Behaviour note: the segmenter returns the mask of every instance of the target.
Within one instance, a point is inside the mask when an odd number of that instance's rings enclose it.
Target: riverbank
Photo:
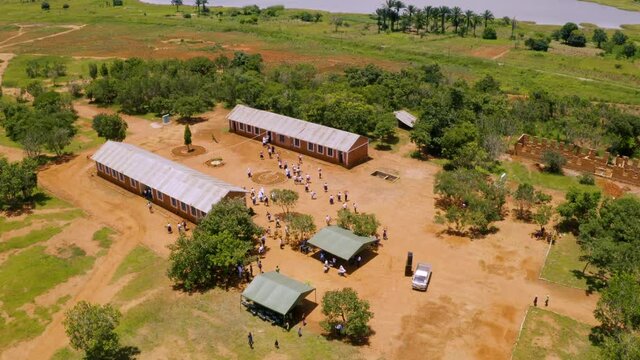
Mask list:
[[[433,6],[440,6],[445,5],[449,7],[458,6],[464,10],[471,10],[477,13],[481,13],[488,9],[498,18],[506,17],[533,22],[540,25],[561,25],[567,22],[584,23],[592,24],[605,28],[618,28],[622,25],[631,24],[640,24],[640,3],[634,5],[632,0],[517,0],[513,1],[497,0],[486,0],[481,3],[473,0],[413,0],[406,1],[406,5],[413,5],[420,9],[428,5]],[[214,2],[214,6],[235,7],[240,7],[253,4],[263,7],[275,5],[283,5],[289,9],[304,9],[326,11],[334,13],[372,14],[378,8],[382,6],[382,0],[362,0],[355,2],[346,2],[339,0],[222,0]],[[163,5],[170,5],[172,0],[142,0],[147,3]],[[185,1],[184,5],[195,5],[194,0]],[[626,10],[615,8],[623,5],[630,7]]]
[[[617,8],[622,10],[635,11],[637,12],[640,11],[640,2],[633,0],[581,0],[579,1],[591,2],[600,4]]]

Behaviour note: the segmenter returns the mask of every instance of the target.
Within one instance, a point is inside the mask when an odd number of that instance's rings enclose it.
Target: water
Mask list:
[[[616,28],[623,24],[640,24],[640,12],[626,11],[589,2],[574,0],[437,0],[406,0],[404,4],[412,4],[421,8],[427,5],[436,6],[445,5],[451,7],[458,6],[465,10],[469,9],[479,13],[489,8],[497,18],[505,16],[514,17],[521,20],[534,21],[539,24],[551,24],[556,25],[568,22],[596,24],[601,27]],[[287,8],[314,9],[335,12],[362,13],[372,13],[382,4],[383,0],[210,0],[209,6],[242,6],[255,4],[261,7],[276,5],[283,5]],[[171,0],[142,0],[149,3],[162,4],[170,4]],[[193,0],[184,0],[184,4],[194,4]]]

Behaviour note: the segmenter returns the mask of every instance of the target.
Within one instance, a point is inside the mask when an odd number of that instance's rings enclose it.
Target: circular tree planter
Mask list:
[[[172,154],[178,156],[187,157],[200,155],[206,153],[206,149],[204,147],[196,145],[191,145],[189,150],[188,151],[187,146],[180,146],[172,149]]]
[[[217,158],[210,159],[205,162],[205,165],[209,167],[213,167],[214,168],[223,166],[225,164],[222,158],[219,157]]]
[[[283,173],[279,172],[269,171],[262,171],[253,174],[252,177],[253,182],[263,185],[272,185],[286,182],[286,177]]]

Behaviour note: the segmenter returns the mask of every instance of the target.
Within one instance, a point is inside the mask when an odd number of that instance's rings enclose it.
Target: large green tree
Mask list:
[[[36,161],[28,158],[18,162],[9,163],[6,158],[0,156],[0,208],[8,207],[13,208],[22,206],[31,200],[31,197],[37,186],[37,174],[36,176],[37,165]]]
[[[347,337],[354,342],[360,342],[367,338],[371,333],[371,329],[368,323],[373,316],[368,301],[359,299],[357,292],[351,288],[345,288],[341,290],[327,291],[322,300],[322,312],[325,318],[321,323],[322,327],[329,333]]]
[[[296,205],[299,198],[299,194],[295,191],[287,189],[273,189],[270,194],[270,196],[274,204],[280,206],[285,214],[289,214],[292,208]]]
[[[226,231],[233,237],[243,241],[250,242],[263,231],[260,227],[253,222],[252,216],[249,210],[245,205],[243,200],[237,199],[224,199],[211,207],[212,208],[196,227],[195,232],[200,232],[208,234],[218,234]]]
[[[578,224],[581,224],[585,222],[591,217],[595,215],[601,198],[601,194],[599,191],[587,190],[581,190],[574,187],[569,190],[565,195],[565,202],[564,202],[557,206],[557,211],[564,220],[569,222],[574,221]]]
[[[125,139],[128,125],[118,114],[110,114],[102,113],[95,116],[92,121],[92,128],[97,132],[98,136],[105,138],[107,140],[119,141],[120,142]]]

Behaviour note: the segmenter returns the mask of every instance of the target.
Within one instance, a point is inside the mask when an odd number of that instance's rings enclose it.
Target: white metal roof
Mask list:
[[[117,171],[141,183],[159,191],[166,195],[192,206],[206,213],[210,211],[211,207],[222,199],[230,192],[246,192],[245,190],[167,159],[155,154],[132,145],[118,142],[108,141],[92,156],[93,160]]]
[[[417,118],[415,116],[408,112],[404,110],[399,110],[401,111],[395,111],[394,114],[397,120],[398,120],[409,127],[413,128],[415,122]]]
[[[238,105],[226,116],[230,120],[257,127],[280,134],[345,152],[350,150],[361,136],[356,134],[317,124],[274,113],[256,109],[243,105]]]

